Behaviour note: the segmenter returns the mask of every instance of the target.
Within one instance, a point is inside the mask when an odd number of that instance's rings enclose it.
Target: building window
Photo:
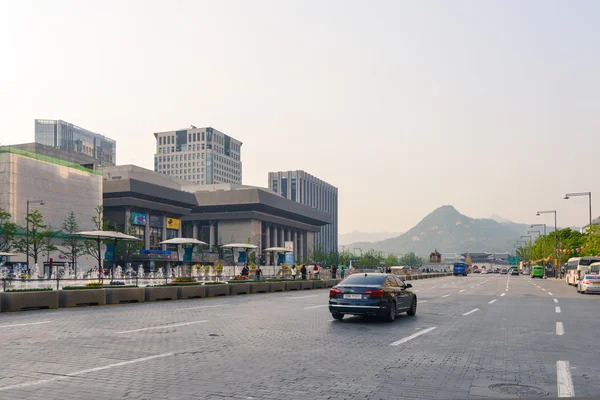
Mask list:
[[[288,181],[287,177],[282,177],[281,180],[281,195],[286,198],[287,198],[287,192],[288,186],[287,181]]]
[[[273,192],[278,193],[278,179],[276,178],[274,178],[272,184],[272,188]]]
[[[157,244],[159,243],[163,240],[162,237],[162,228],[158,228],[152,227],[150,229],[150,249],[161,249],[161,245]]]
[[[293,176],[291,179],[291,199],[292,201],[296,201],[297,184],[296,180],[297,178]]]

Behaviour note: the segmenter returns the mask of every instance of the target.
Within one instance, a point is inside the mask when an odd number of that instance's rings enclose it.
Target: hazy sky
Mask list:
[[[117,162],[153,168],[154,132],[195,126],[211,126],[242,141],[243,184],[267,186],[267,173],[272,170],[302,169],[339,187],[340,231],[405,231],[436,207],[449,203],[471,217],[486,217],[495,214],[520,222],[552,221],[552,217],[534,217],[537,209],[558,209],[559,225],[584,225],[588,219],[587,198],[561,200],[567,191],[592,191],[597,198],[594,216],[600,215],[600,50],[600,1],[285,1],[16,1],[0,0],[0,80],[1,144],[33,142],[35,118],[63,119],[117,140]]]

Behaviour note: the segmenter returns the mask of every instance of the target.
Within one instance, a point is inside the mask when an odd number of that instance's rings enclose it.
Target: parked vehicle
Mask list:
[[[506,268],[501,268],[500,273],[500,274],[505,275],[509,274],[508,273],[508,269]]]
[[[572,285],[577,285],[579,277],[583,276],[589,271],[592,264],[600,262],[600,257],[575,257],[569,259],[567,263],[567,267],[565,280],[567,284]]]
[[[488,274],[488,271],[484,265],[481,270],[481,273],[484,274]]]
[[[511,271],[511,275],[517,275],[518,277],[519,273],[519,272],[517,268],[512,268]]]
[[[535,277],[542,278],[544,277],[544,267],[539,265],[536,265],[532,267],[531,272],[531,278],[537,278]]]
[[[578,280],[577,288],[577,292],[582,294],[591,293],[600,293],[600,275],[594,274],[584,275]]]
[[[404,283],[401,279],[391,274],[371,273],[351,275],[339,284],[330,289],[329,309],[334,319],[341,320],[346,314],[357,315],[369,315],[381,317],[390,322],[394,321],[397,315],[404,312],[411,316],[416,315],[417,305],[417,295],[410,290],[413,285]]]
[[[481,273],[481,271],[478,266],[474,265],[476,266],[473,266],[473,273]]]
[[[456,276],[460,275],[467,276],[468,274],[468,265],[465,263],[458,262],[453,264],[453,275]]]

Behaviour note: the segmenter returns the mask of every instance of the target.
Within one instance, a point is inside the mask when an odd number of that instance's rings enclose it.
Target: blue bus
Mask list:
[[[468,274],[468,265],[465,263],[457,262],[459,263],[454,263],[453,268],[453,275],[456,276],[460,275],[467,276]]]

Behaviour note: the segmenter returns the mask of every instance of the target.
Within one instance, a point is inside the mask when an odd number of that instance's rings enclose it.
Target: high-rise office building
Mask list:
[[[156,153],[154,159],[154,171],[180,179],[199,184],[212,184],[227,183],[242,184],[241,142],[211,127],[202,128],[192,127],[181,130],[154,133],[156,140]]]
[[[317,209],[330,214],[332,223],[321,227],[321,230],[315,234],[314,244],[316,249],[321,249],[325,252],[330,252],[337,251],[338,245],[338,189],[331,185],[301,170],[291,171],[270,172],[268,188],[286,198]]]
[[[35,142],[41,144],[69,152],[83,154],[91,157],[98,161],[99,165],[112,166],[116,165],[116,143],[115,141],[100,134],[92,132],[68,122],[60,120],[53,120],[35,119]]]

